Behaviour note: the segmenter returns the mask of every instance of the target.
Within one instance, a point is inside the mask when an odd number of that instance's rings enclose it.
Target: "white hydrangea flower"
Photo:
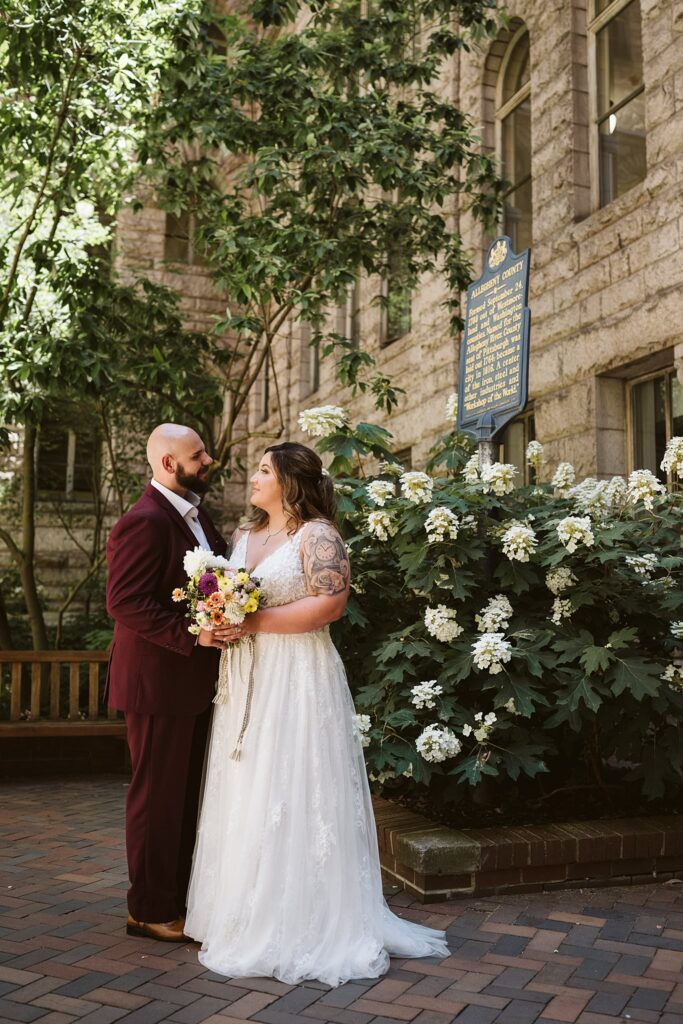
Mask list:
[[[378,539],[382,541],[387,541],[389,536],[394,536],[397,532],[397,527],[389,513],[383,510],[380,510],[369,513],[366,525],[369,532]]]
[[[537,471],[540,470],[544,462],[544,449],[542,444],[538,440],[533,440],[527,445],[526,452],[526,460],[529,465]]]
[[[517,560],[521,562],[528,562],[538,543],[536,535],[533,529],[522,524],[516,524],[509,527],[502,536],[502,548],[505,555],[511,560]]]
[[[575,482],[575,471],[573,465],[568,462],[560,462],[551,481],[552,486],[557,495],[564,496],[568,490]]]
[[[504,664],[511,660],[512,652],[511,644],[504,637],[503,632],[485,632],[472,646],[474,664],[481,669],[487,669],[492,674],[497,674],[501,672]]]
[[[566,567],[558,567],[547,572],[545,579],[546,587],[556,596],[575,585],[579,581],[570,569]]]
[[[571,600],[559,597],[555,597],[552,607],[552,613],[550,617],[553,623],[557,625],[561,624],[563,618],[569,618],[574,611]]]
[[[594,546],[594,535],[591,526],[591,521],[589,517],[583,517],[569,516],[562,519],[557,527],[557,532],[559,540],[566,548],[569,553],[573,553],[576,549],[579,543],[581,543],[588,547]]]
[[[410,471],[402,474],[400,480],[402,493],[405,498],[415,504],[425,503],[431,500],[433,485],[433,480],[425,473],[417,471]]]
[[[493,712],[489,713],[484,716],[481,711],[474,716],[477,726],[474,730],[474,735],[476,740],[481,743],[487,742],[497,720],[497,716]]]
[[[683,620],[679,620],[671,623],[670,631],[673,636],[678,639],[683,639]]]
[[[416,741],[416,748],[425,761],[437,763],[456,756],[461,751],[461,744],[451,729],[437,724],[426,726]]]
[[[413,778],[413,766],[412,762],[409,764],[407,769],[402,772],[402,775],[407,778]]]
[[[460,531],[472,531],[477,529],[477,522],[475,516],[471,514],[467,514],[460,519],[459,527]]]
[[[369,746],[370,742],[369,732],[371,727],[371,719],[369,715],[363,714],[354,714],[354,726],[363,747]]]
[[[479,480],[479,458],[478,453],[474,453],[466,462],[462,470],[465,482],[471,484],[476,484]]]
[[[612,509],[619,509],[624,507],[628,500],[628,487],[626,482],[622,476],[613,476],[607,483],[607,495]]]
[[[418,709],[427,708],[431,709],[435,707],[435,698],[439,696],[443,691],[442,687],[436,683],[436,679],[418,683],[411,688],[411,703],[415,705]]]
[[[611,509],[611,503],[608,482],[589,477],[567,490],[567,495],[574,503],[578,510],[583,512],[595,519],[604,520]]]
[[[298,418],[299,425],[302,430],[313,437],[324,437],[347,425],[348,421],[348,413],[341,407],[333,405],[318,406],[301,411]]]
[[[458,624],[456,611],[444,605],[439,605],[434,608],[429,608],[425,611],[424,620],[427,631],[438,640],[446,643],[451,641],[463,632],[463,627]]]
[[[381,785],[387,780],[395,778],[397,773],[392,769],[384,769],[377,774],[370,772],[367,774],[370,781],[376,782]]]
[[[487,493],[490,491],[499,496],[503,496],[510,493],[514,490],[514,477],[519,473],[515,465],[496,462],[489,466],[483,467],[480,473],[484,491]]]
[[[391,481],[375,480],[367,485],[366,490],[368,496],[373,503],[379,506],[383,507],[388,499],[395,496],[396,492],[395,484]]]
[[[397,462],[393,462],[381,461],[379,467],[379,473],[384,475],[401,476],[404,471],[402,465]]]
[[[508,628],[510,620],[513,614],[513,610],[509,600],[501,593],[490,599],[480,614],[475,615],[478,631],[483,633],[492,634]]]
[[[669,664],[661,675],[660,678],[668,683],[672,689],[683,689],[683,669],[675,664]]]
[[[665,472],[680,478],[683,477],[683,437],[679,436],[674,436],[668,442],[664,456],[659,467]]]
[[[628,499],[633,505],[641,500],[648,510],[652,511],[654,501],[657,496],[666,492],[666,488],[650,470],[635,470],[630,474],[628,482]]]
[[[425,527],[428,537],[429,543],[442,542],[447,537],[453,540],[457,539],[459,526],[459,519],[450,509],[442,507],[431,509],[425,521]]]
[[[511,714],[516,716],[521,715],[517,708],[515,702],[514,698],[510,698],[504,705],[505,710],[506,710]]]
[[[446,419],[453,421],[457,420],[458,404],[458,396],[457,392],[453,392],[448,398],[446,404]]]
[[[646,581],[651,579],[658,566],[658,557],[656,553],[647,553],[642,555],[626,556],[625,559],[626,564],[638,574],[644,577]]]

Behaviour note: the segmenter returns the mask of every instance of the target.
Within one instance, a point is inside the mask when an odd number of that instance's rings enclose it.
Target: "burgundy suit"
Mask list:
[[[199,543],[187,523],[161,492],[149,485],[139,500],[115,525],[108,542],[107,611],[116,622],[107,679],[108,704],[124,712],[133,772],[126,803],[126,841],[131,885],[128,895],[129,911],[136,920],[150,923],[174,920],[183,911],[195,838],[200,783],[212,701],[218,668],[218,650],[197,646],[195,637],[189,633],[184,604],[174,603],[170,594],[184,583],[183,554]],[[201,507],[198,519],[215,554],[225,554],[227,545]]]

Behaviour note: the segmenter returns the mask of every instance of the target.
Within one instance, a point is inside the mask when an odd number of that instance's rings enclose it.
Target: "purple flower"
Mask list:
[[[198,589],[201,594],[208,596],[214,593],[219,589],[217,580],[215,574],[211,573],[204,573],[201,577],[198,583]]]

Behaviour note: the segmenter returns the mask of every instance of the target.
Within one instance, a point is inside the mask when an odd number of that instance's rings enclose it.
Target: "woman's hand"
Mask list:
[[[240,624],[230,624],[215,628],[213,632],[214,636],[222,643],[226,646],[242,639],[248,634],[256,632],[256,625],[255,618],[258,613],[254,612],[246,616],[245,620]]]

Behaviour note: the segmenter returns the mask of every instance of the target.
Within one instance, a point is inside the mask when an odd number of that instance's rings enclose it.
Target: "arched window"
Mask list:
[[[531,90],[529,70],[529,33],[523,24],[511,38],[501,65],[497,84],[496,111],[498,150],[501,158],[503,176],[510,185],[504,199],[503,230],[511,239],[514,250],[518,252],[530,247],[532,232],[531,130]]]

